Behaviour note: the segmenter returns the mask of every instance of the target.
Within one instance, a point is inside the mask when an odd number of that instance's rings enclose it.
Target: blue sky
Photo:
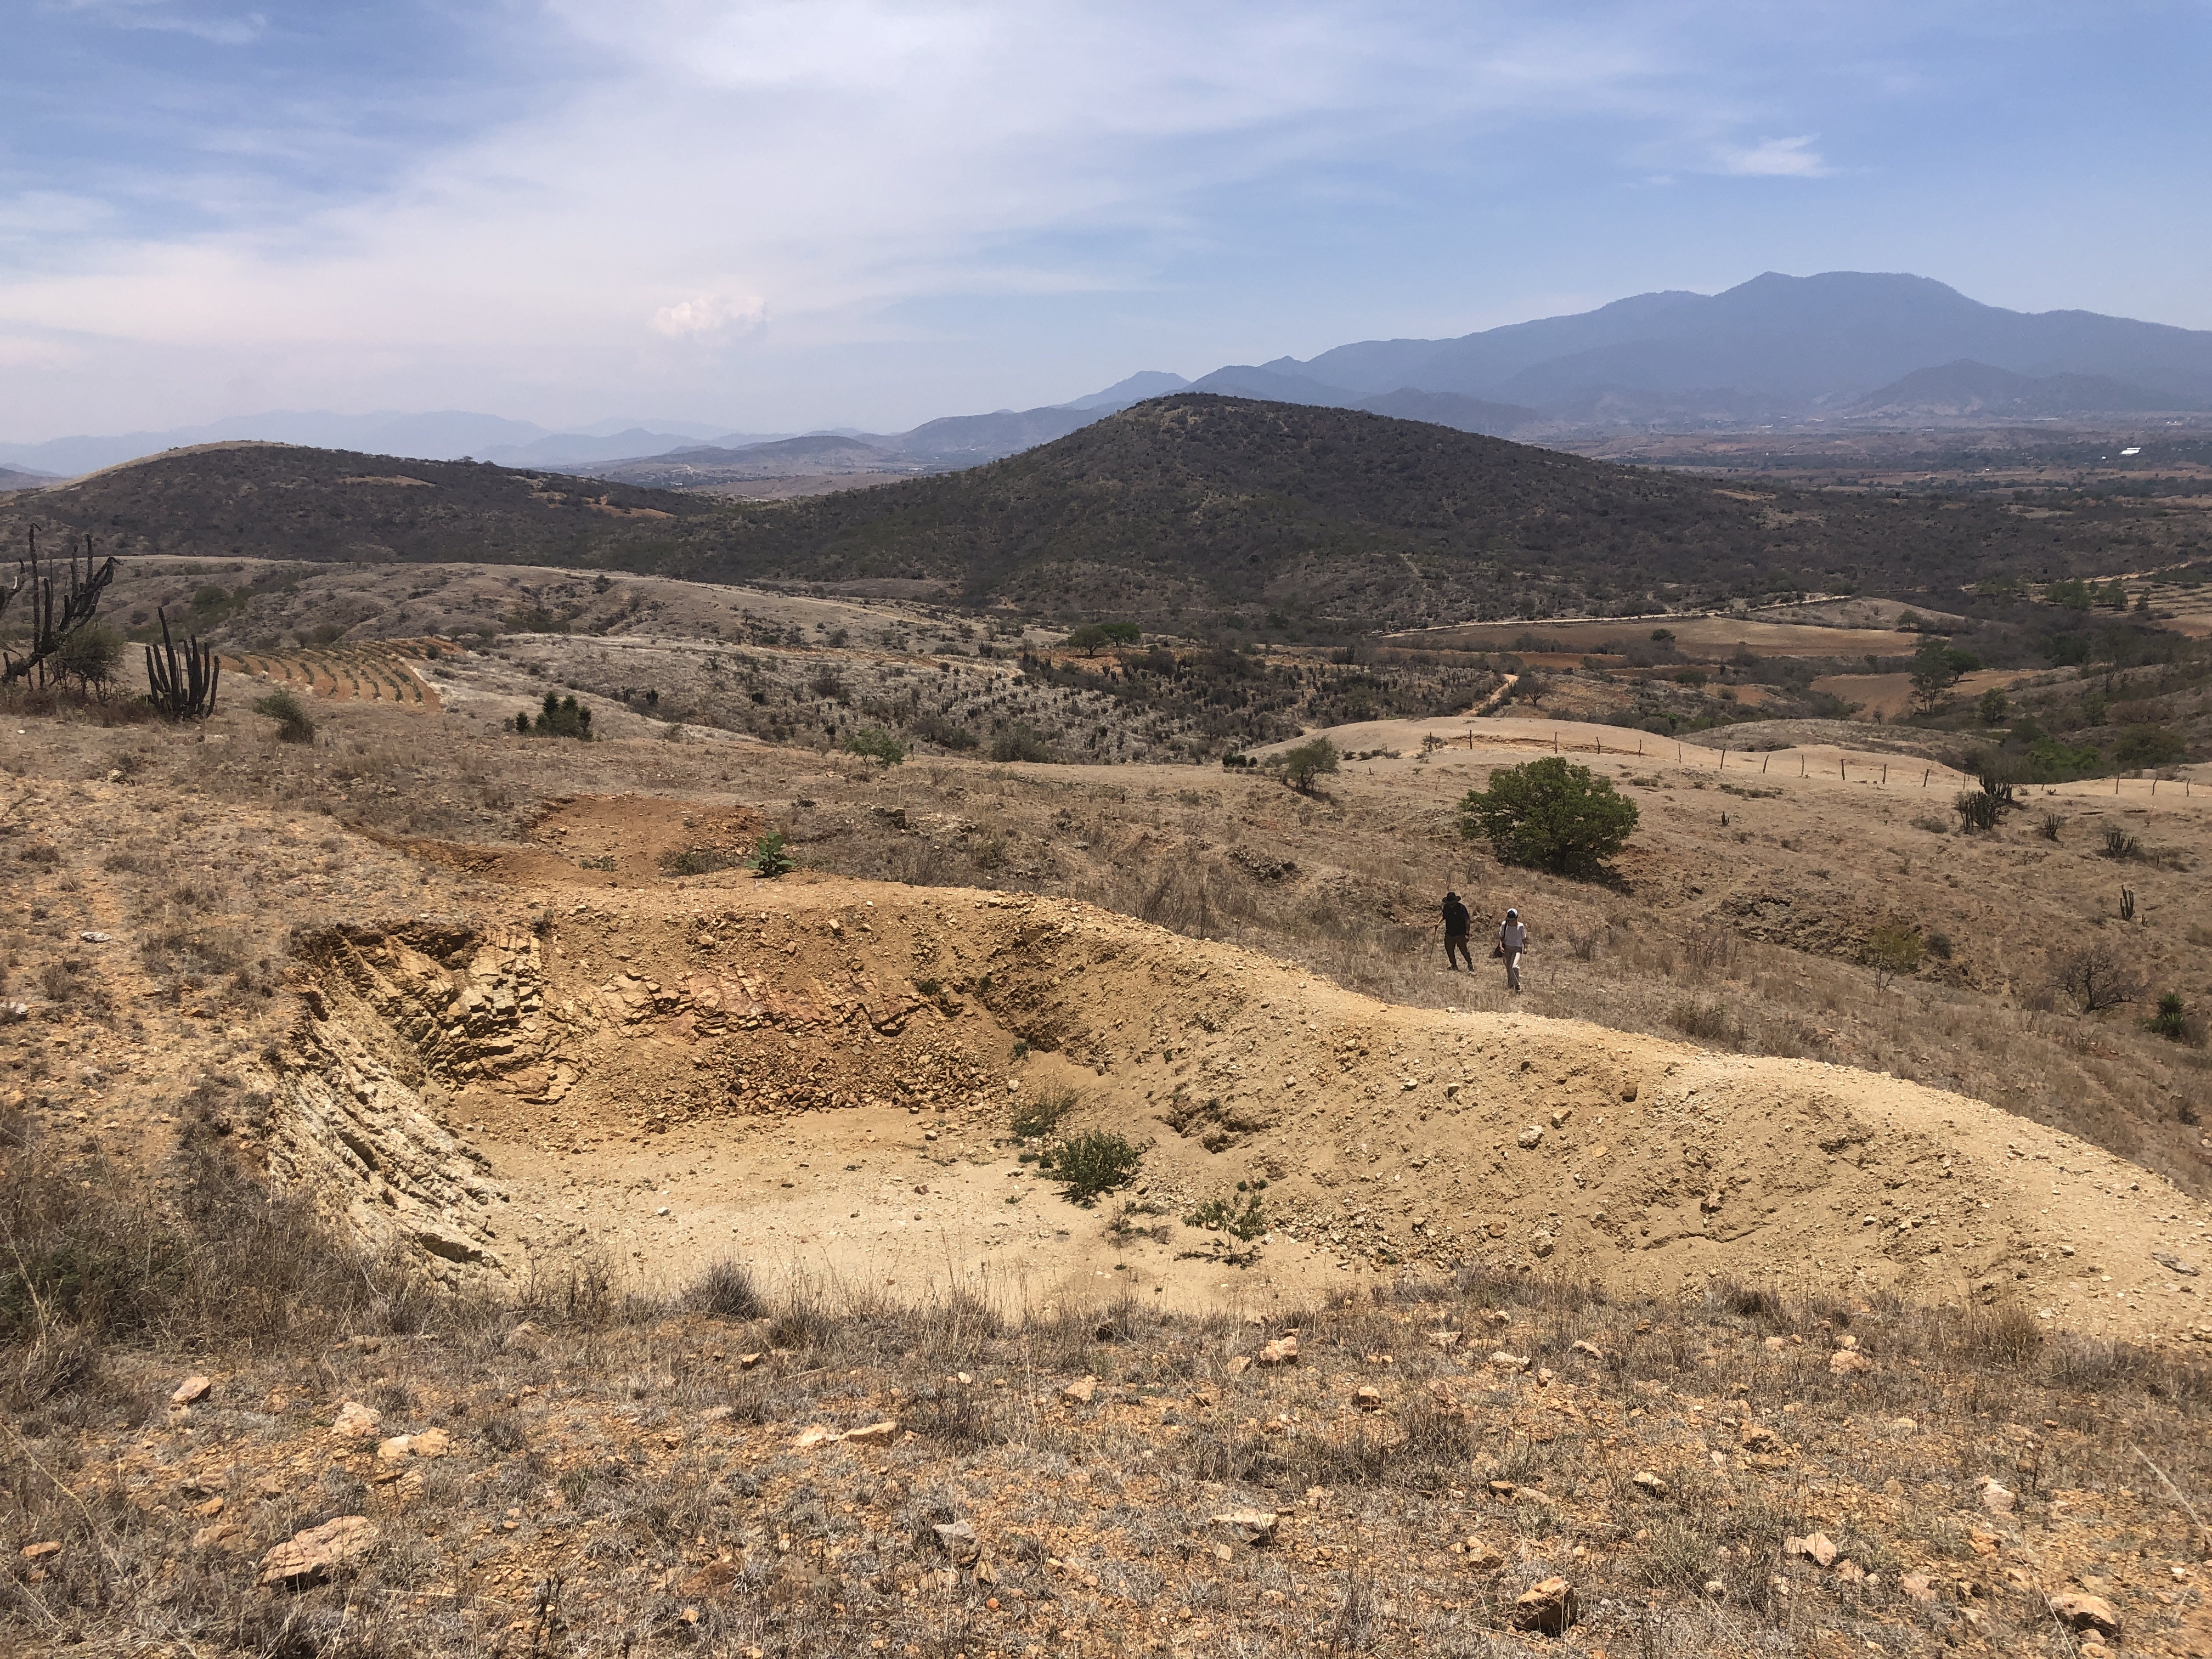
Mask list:
[[[558,427],[625,413],[766,430],[846,423],[888,431],[938,414],[1060,401],[1147,367],[1188,374],[1379,336],[1446,336],[1659,289],[1719,289],[1765,270],[1908,270],[2022,310],[2073,307],[2212,328],[2212,228],[2202,165],[2212,149],[2212,0],[2043,3],[1383,3],[775,0],[402,0],[234,4],[228,0],[11,0],[0,125],[0,440],[168,426],[266,408],[479,409]]]

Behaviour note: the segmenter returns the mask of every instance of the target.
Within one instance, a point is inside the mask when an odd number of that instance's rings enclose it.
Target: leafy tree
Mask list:
[[[887,768],[902,763],[906,757],[906,748],[895,737],[881,729],[870,727],[858,730],[847,738],[843,745],[846,752],[878,761]]]
[[[1926,945],[1917,930],[1907,922],[1893,920],[1878,926],[1869,932],[1864,949],[1865,962],[1875,971],[1878,988],[1885,988],[1893,976],[1915,973],[1923,961]]]
[[[991,759],[999,763],[1018,762],[1040,763],[1050,761],[1050,752],[1042,737],[1025,723],[1015,722],[1003,728],[994,736],[990,747]]]
[[[1984,692],[1977,705],[1977,714],[1981,723],[1986,726],[1996,726],[2004,720],[2009,708],[2008,700],[2002,690],[1993,687]]]
[[[1924,638],[1911,659],[1911,678],[1914,699],[1923,712],[1933,712],[1964,674],[1981,665],[1979,658],[1969,652],[1953,648],[1940,636],[1929,636]]]
[[[1128,623],[1088,623],[1075,629],[1067,636],[1066,646],[1094,657],[1111,644],[1136,644],[1141,639],[1141,630],[1138,624]]]
[[[1624,848],[1639,817],[1636,805],[1617,793],[1609,781],[1595,776],[1589,769],[1556,757],[1494,770],[1485,790],[1469,790],[1459,805],[1459,828],[1468,839],[1486,839],[1500,861],[1571,874],[1592,872]]]
[[[2179,763],[2187,757],[2188,744],[2181,734],[2164,726],[2150,724],[2130,726],[2122,732],[2113,749],[2113,760],[2124,770]]]
[[[1281,758],[1285,781],[1301,793],[1310,793],[1316,778],[1339,771],[1340,755],[1334,743],[1325,736],[1317,736],[1285,751]]]
[[[82,690],[104,690],[113,681],[121,661],[125,641],[120,633],[105,622],[93,621],[66,635],[54,653],[52,672],[64,681],[75,681]]]

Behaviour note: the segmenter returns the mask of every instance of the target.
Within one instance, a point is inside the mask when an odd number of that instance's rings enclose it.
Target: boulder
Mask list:
[[[1361,1410],[1366,1412],[1375,1412],[1382,1409],[1384,1402],[1381,1392],[1370,1385],[1363,1385],[1356,1390],[1353,1397],[1355,1405]]]
[[[262,1559],[261,1585],[299,1588],[321,1582],[336,1570],[360,1558],[375,1546],[380,1528],[365,1516],[349,1515],[296,1533],[292,1538],[272,1547]]]
[[[1632,1484],[1652,1498],[1664,1497],[1669,1490],[1668,1482],[1651,1470],[1640,1470],[1632,1477]]]
[[[1832,1375],[1846,1376],[1870,1373],[1875,1368],[1873,1362],[1866,1356],[1852,1350],[1838,1348],[1831,1354],[1828,1368]]]
[[[169,1404],[179,1407],[188,1406],[204,1398],[210,1391],[212,1386],[211,1379],[203,1375],[194,1375],[184,1378],[171,1394]]]
[[[1092,1376],[1087,1376],[1066,1385],[1060,1391],[1062,1399],[1073,1403],[1088,1404],[1094,1399],[1098,1385],[1098,1379]]]
[[[1261,1346],[1256,1357],[1256,1363],[1265,1367],[1296,1364],[1299,1357],[1298,1339],[1294,1332],[1268,1342]]]
[[[1564,1577],[1552,1577],[1539,1582],[1516,1598],[1510,1618],[1514,1629],[1557,1637],[1563,1634],[1578,1620],[1579,1610],[1576,1592],[1571,1583]]]
[[[2121,1620],[2111,1603],[2103,1598],[2083,1593],[2069,1593],[2049,1598],[2048,1607],[2052,1618],[2076,1633],[2094,1632],[2097,1637],[2110,1641],[2119,1641],[2122,1635]]]
[[[343,1403],[331,1425],[331,1433],[336,1437],[350,1440],[362,1439],[374,1433],[380,1423],[380,1417],[375,1411],[356,1401],[348,1401]]]
[[[1980,1500],[1984,1508],[1991,1514],[2008,1515],[2013,1511],[2015,1498],[2014,1492],[2004,1487],[1993,1479],[1986,1480],[1980,1492]]]
[[[963,1565],[971,1565],[980,1558],[981,1545],[971,1525],[964,1521],[933,1525],[933,1530],[941,1548],[957,1563]]]

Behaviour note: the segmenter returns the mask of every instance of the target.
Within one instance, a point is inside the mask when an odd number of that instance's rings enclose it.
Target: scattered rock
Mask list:
[[[1463,1332],[1450,1330],[1430,1330],[1425,1334],[1428,1342],[1441,1348],[1449,1349],[1458,1345],[1463,1336]]]
[[[321,1582],[335,1570],[362,1556],[375,1545],[380,1528],[363,1516],[346,1516],[299,1532],[289,1540],[273,1547],[263,1557],[260,1583],[299,1588]]]
[[[169,1402],[172,1406],[188,1406],[204,1398],[210,1390],[212,1383],[209,1377],[199,1374],[185,1377],[172,1393]]]
[[[1492,1352],[1486,1362],[1490,1366],[1525,1372],[1531,1362],[1529,1357],[1516,1355],[1507,1351],[1501,1349]]]
[[[81,932],[78,937],[82,943],[97,945],[112,942],[112,935],[106,932],[88,930]]]
[[[1838,1548],[1824,1532],[1815,1532],[1802,1537],[1787,1536],[1784,1542],[1784,1556],[1809,1559],[1824,1570],[1832,1565],[1838,1555]]]
[[[1993,1514],[2011,1514],[2016,1497],[2013,1492],[2003,1487],[1993,1479],[1985,1481],[1980,1493],[1980,1501],[1984,1509]]]
[[[1739,1431],[1739,1444],[1746,1451],[1762,1454],[1773,1454],[1784,1449],[1784,1442],[1772,1430],[1747,1419]]]
[[[2200,1276],[2200,1269],[2197,1265],[2186,1261],[2170,1253],[2165,1252],[2153,1252],[2151,1258],[2155,1263],[2178,1273],[2192,1277]]]
[[[1063,1399],[1074,1403],[1088,1404],[1094,1399],[1098,1385],[1098,1379],[1094,1376],[1086,1376],[1064,1387],[1060,1392]]]
[[[1572,1346],[1572,1352],[1601,1361],[1605,1357],[1602,1351],[1595,1344],[1586,1340],[1578,1340]]]
[[[792,1446],[794,1450],[810,1449],[838,1438],[836,1431],[823,1425],[813,1425],[800,1431],[793,1440]]]
[[[1212,1517],[1213,1524],[1226,1530],[1237,1542],[1250,1545],[1266,1544],[1275,1537],[1279,1518],[1274,1511],[1253,1509],[1237,1509]]]
[[[1905,1595],[1913,1600],[1924,1603],[1933,1603],[1937,1598],[1932,1581],[1927,1574],[1905,1574],[1899,1581],[1899,1588]]]
[[[229,1553],[238,1553],[247,1547],[251,1540],[251,1534],[244,1525],[234,1520],[215,1522],[197,1529],[191,1535],[191,1547],[195,1550],[219,1549]]]
[[[374,1433],[380,1423],[380,1416],[377,1412],[356,1401],[348,1401],[343,1403],[331,1425],[331,1433],[336,1437],[352,1440],[364,1438]]]
[[[971,1525],[964,1521],[934,1525],[933,1528],[940,1547],[960,1565],[971,1565],[980,1558],[981,1545]]]
[[[1668,1483],[1656,1473],[1648,1469],[1639,1471],[1632,1477],[1631,1484],[1653,1498],[1664,1497],[1669,1491]]]
[[[882,1444],[890,1443],[900,1429],[896,1420],[884,1420],[848,1431],[841,1437],[846,1443],[866,1444]]]
[[[1865,1582],[1867,1576],[1863,1570],[1853,1560],[1846,1559],[1838,1562],[1835,1571],[1838,1578],[1844,1583],[1858,1583]]]
[[[1226,1369],[1231,1375],[1241,1375],[1250,1368],[1253,1362],[1251,1357],[1244,1355],[1233,1356],[1227,1363]]]
[[[762,1353],[757,1352],[738,1355],[737,1363],[741,1370],[749,1370],[758,1366],[764,1357]]]
[[[64,1547],[59,1540],[44,1540],[21,1547],[21,1554],[25,1559],[40,1560],[59,1553]]]
[[[1381,1392],[1370,1385],[1363,1385],[1356,1390],[1353,1397],[1356,1407],[1364,1412],[1375,1412],[1382,1409],[1384,1402]]]
[[[1530,1125],[1520,1131],[1517,1139],[1517,1143],[1522,1149],[1534,1149],[1540,1144],[1544,1131],[1540,1126]]]
[[[1296,1334],[1291,1334],[1263,1344],[1256,1357],[1256,1363],[1264,1366],[1270,1366],[1296,1364],[1298,1358],[1298,1339]]]
[[[504,1349],[515,1352],[532,1352],[544,1342],[544,1334],[531,1322],[526,1321],[518,1324],[507,1334],[501,1345]]]
[[[1504,1557],[1500,1552],[1479,1539],[1470,1537],[1459,1547],[1464,1553],[1467,1565],[1472,1571],[1497,1571],[1505,1565]]]
[[[2122,1628],[2118,1614],[2109,1601],[2099,1596],[2084,1593],[2070,1593],[2049,1598],[2048,1606],[2052,1618],[2075,1632],[2094,1632],[2099,1638],[2115,1642],[2121,1640]]]
[[[1846,1376],[1870,1373],[1875,1368],[1873,1362],[1866,1356],[1851,1350],[1839,1348],[1831,1354],[1828,1368],[1832,1375]]]
[[[1553,1577],[1539,1582],[1516,1599],[1510,1620],[1515,1629],[1552,1636],[1562,1635],[1578,1620],[1579,1610],[1575,1589],[1565,1577]]]

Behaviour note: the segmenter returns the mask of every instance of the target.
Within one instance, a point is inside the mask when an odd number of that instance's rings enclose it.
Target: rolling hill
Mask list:
[[[27,527],[94,533],[103,551],[331,560],[592,562],[615,549],[647,550],[667,545],[673,527],[716,509],[701,497],[473,463],[427,461],[276,444],[238,441],[180,449],[117,466],[55,488],[0,496],[0,538],[19,547]]]
[[[1669,603],[1871,582],[1905,591],[2010,573],[2040,578],[2105,569],[2117,556],[2140,561],[2164,520],[2132,521],[2115,505],[2029,517],[1994,503],[1804,495],[1723,487],[1360,411],[1183,393],[1139,404],[1054,442],[984,467],[793,503],[747,507],[689,527],[678,573],[724,580],[934,579],[978,605],[1005,604],[1046,614],[1115,614],[1162,625],[1226,618],[1276,632],[1331,633],[1477,617],[1640,612]]]

